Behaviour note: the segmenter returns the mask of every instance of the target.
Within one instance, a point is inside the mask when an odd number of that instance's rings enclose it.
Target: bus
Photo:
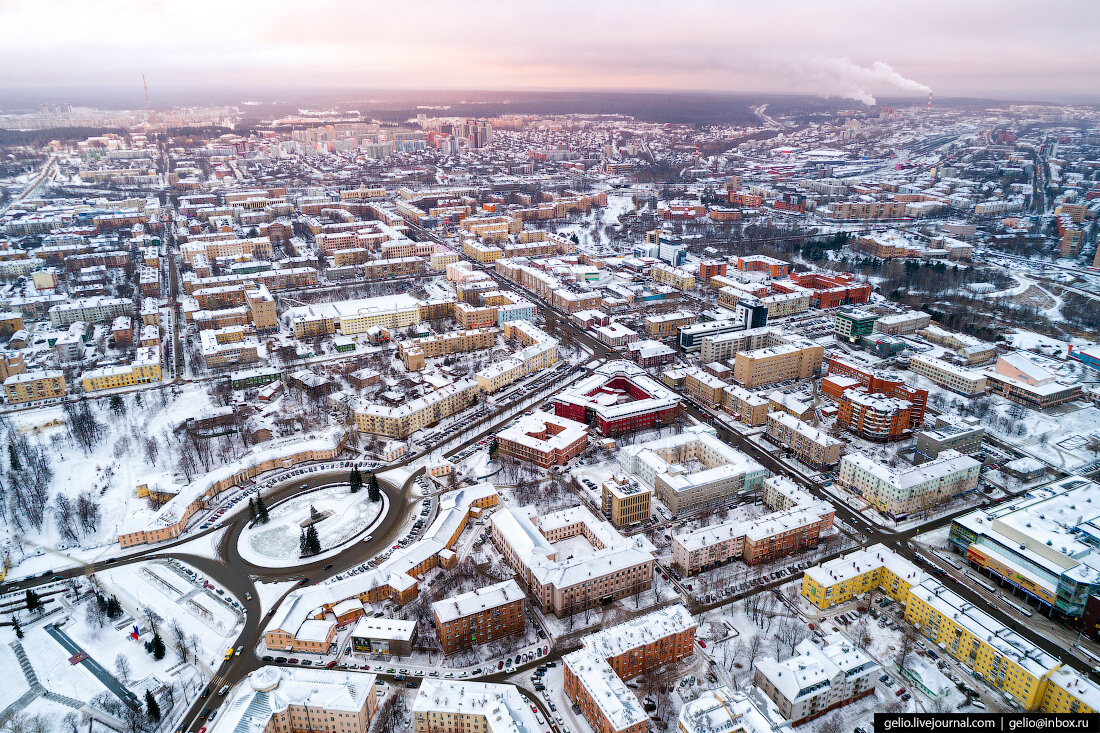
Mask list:
[[[1031,610],[1016,603],[1006,598],[1002,597],[1003,602],[1026,617],[1032,617],[1033,613]]]
[[[965,576],[971,579],[975,582],[980,585],[987,590],[992,593],[997,593],[997,589],[989,583],[984,581],[974,574],[970,572],[966,572]]]

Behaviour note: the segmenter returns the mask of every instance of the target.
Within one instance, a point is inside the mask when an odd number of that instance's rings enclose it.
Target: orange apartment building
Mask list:
[[[752,255],[750,256],[738,257],[736,263],[736,269],[740,271],[760,272],[764,272],[771,278],[783,278],[788,276],[789,272],[789,263],[773,258],[762,255]]]

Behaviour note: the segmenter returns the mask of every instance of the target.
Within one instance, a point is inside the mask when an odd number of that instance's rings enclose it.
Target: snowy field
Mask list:
[[[22,541],[4,543],[11,553],[13,565],[10,577],[23,577],[54,568],[67,567],[119,553],[116,540],[120,530],[137,510],[150,507],[148,500],[137,497],[135,487],[139,484],[170,486],[185,483],[182,475],[177,474],[174,460],[166,460],[181,440],[174,431],[181,423],[210,409],[212,405],[204,384],[187,384],[178,388],[149,390],[124,396],[121,412],[111,410],[108,399],[90,399],[88,403],[101,432],[95,444],[85,451],[70,436],[63,407],[55,406],[9,414],[3,420],[33,446],[41,446],[51,458],[47,504],[52,504],[61,493],[74,501],[80,492],[91,492],[98,504],[100,515],[96,527],[74,540],[65,538],[53,511],[47,511],[40,527],[26,524],[12,531],[12,538]]]
[[[184,564],[155,561],[124,566],[101,572],[96,575],[105,593],[116,595],[127,612],[136,617],[144,616],[138,609],[148,608],[166,625],[177,623],[203,664],[212,670],[219,665],[226,648],[232,645],[243,625],[243,612],[238,602],[221,588],[203,588],[204,579],[199,572],[192,577],[187,571],[196,572]],[[166,639],[170,646],[176,641]]]
[[[367,534],[384,514],[389,500],[384,493],[380,502],[371,502],[366,487],[352,495],[349,486],[341,485],[297,496],[279,504],[269,511],[269,523],[252,525],[241,532],[238,542],[238,549],[242,558],[251,563],[266,567],[284,567],[306,562],[314,562],[358,537]],[[304,524],[311,518],[311,510],[315,510],[325,517],[315,524],[323,552],[303,559],[299,554],[299,540]]]

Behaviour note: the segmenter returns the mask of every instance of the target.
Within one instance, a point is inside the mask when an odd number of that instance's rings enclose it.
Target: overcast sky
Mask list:
[[[797,92],[870,100],[875,94],[927,94],[1063,101],[1100,101],[1100,3],[1096,0],[912,0],[908,2],[821,0],[623,2],[619,0],[498,0],[426,2],[390,0],[384,3],[319,0],[248,2],[233,0],[0,0],[0,89],[138,85],[144,71],[153,89],[209,86],[259,89],[286,88],[637,89]]]

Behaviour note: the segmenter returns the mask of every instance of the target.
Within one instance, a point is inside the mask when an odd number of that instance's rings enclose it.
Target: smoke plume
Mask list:
[[[924,84],[905,77],[884,62],[876,61],[869,66],[862,66],[846,58],[821,57],[810,60],[801,71],[807,85],[826,97],[838,97],[856,100],[868,105],[876,104],[875,98],[871,90],[891,87],[900,91],[920,92],[929,93],[932,89]]]

